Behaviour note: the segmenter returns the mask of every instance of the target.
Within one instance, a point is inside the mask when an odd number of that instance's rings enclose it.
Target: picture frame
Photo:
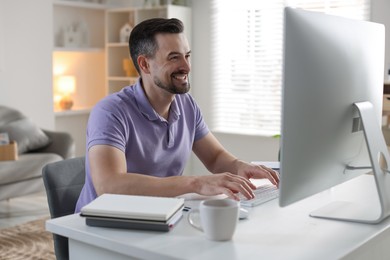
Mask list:
[[[8,133],[2,132],[0,132],[0,145],[7,145],[11,142],[10,141]]]

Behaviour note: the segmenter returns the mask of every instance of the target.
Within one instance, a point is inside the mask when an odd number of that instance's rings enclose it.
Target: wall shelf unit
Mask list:
[[[58,104],[55,97],[59,95],[56,87],[56,78],[61,75],[71,75],[76,77],[76,91],[73,96],[74,100],[74,107],[91,108],[95,103],[106,95],[105,84],[105,75],[104,71],[105,65],[105,46],[104,35],[105,15],[106,5],[96,3],[77,1],[53,0],[53,40],[54,44],[53,49],[53,84],[54,104],[55,110],[59,110]]]
[[[53,93],[55,124],[56,129],[70,133],[74,139],[76,144],[76,156],[81,156],[85,155],[85,146],[86,126],[91,108],[102,98],[106,95],[105,81],[105,46],[104,35],[105,15],[106,5],[94,3],[77,1],[53,0],[53,49],[52,55],[53,75]],[[61,110],[59,107],[60,94],[57,88],[57,79],[63,75],[70,75],[75,77],[76,81],[76,91],[72,96],[74,104],[70,110]]]

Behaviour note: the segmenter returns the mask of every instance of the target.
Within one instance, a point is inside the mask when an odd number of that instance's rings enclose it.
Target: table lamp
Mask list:
[[[73,100],[71,94],[75,93],[76,87],[76,81],[75,76],[70,76],[62,75],[64,76],[59,76],[57,84],[57,90],[61,97],[59,104],[60,108],[64,110],[68,110],[72,108],[73,104]]]

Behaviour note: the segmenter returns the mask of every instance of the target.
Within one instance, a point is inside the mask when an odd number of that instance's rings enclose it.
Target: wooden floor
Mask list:
[[[14,198],[7,200],[0,201],[0,229],[9,227],[37,219],[50,215],[47,202],[46,194],[44,193],[33,194],[23,197]]]

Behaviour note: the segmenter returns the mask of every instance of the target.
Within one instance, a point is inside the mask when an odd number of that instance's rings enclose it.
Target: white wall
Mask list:
[[[385,60],[385,70],[384,74],[387,75],[387,70],[390,69],[390,14],[389,16],[390,8],[390,1],[388,0],[370,0],[372,1],[371,12],[371,21],[376,22],[384,24],[386,29],[386,39]],[[387,77],[385,77],[385,80],[387,80]]]
[[[3,51],[0,63],[2,64],[0,74],[0,104],[13,107],[21,110],[24,114],[32,119],[38,125],[47,129],[54,129],[54,123],[52,95],[52,90],[51,86],[52,82],[51,55],[52,45],[52,7],[47,0],[36,0],[32,1],[20,0],[0,0],[0,47]]]

